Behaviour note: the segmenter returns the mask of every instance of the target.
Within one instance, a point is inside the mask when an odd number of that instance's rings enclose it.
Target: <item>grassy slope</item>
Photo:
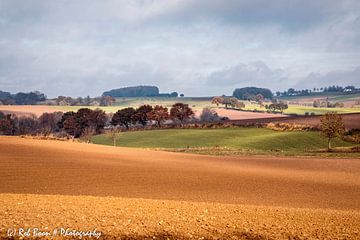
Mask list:
[[[314,112],[316,115],[325,114],[323,113],[334,111],[340,114],[345,113],[349,113],[360,112],[360,108],[318,108],[305,106],[297,105],[289,105],[289,108],[284,111],[285,114],[294,114],[303,115],[307,112],[310,113]],[[248,110],[257,110],[264,111],[267,109],[263,108],[260,108],[258,104],[251,103],[247,102],[245,102],[246,106],[245,109]]]
[[[326,141],[321,137],[319,132],[279,132],[267,129],[257,128],[229,128],[227,129],[177,129],[148,131],[126,132],[120,134],[118,140],[118,146],[149,148],[158,148],[176,151],[185,151],[208,154],[274,154],[297,155],[313,155],[313,151],[326,147]],[[111,139],[106,135],[93,136],[93,142],[99,144],[112,145]],[[334,146],[351,146],[351,144],[336,139],[333,143]]]

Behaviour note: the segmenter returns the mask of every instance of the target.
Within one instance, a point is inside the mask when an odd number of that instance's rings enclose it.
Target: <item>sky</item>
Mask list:
[[[275,91],[291,88],[299,89],[321,87],[332,85],[354,85],[360,88],[360,1],[356,0],[165,0],[60,0],[54,1],[42,0],[0,0],[0,90],[13,92],[38,90],[52,97],[60,95],[74,96],[99,96],[106,90],[127,86],[146,85],[157,85],[161,92],[177,91],[188,96],[196,96],[231,95],[235,88],[250,86],[265,87]]]

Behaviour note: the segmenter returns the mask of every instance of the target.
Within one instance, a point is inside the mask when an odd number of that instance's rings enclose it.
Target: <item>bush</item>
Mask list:
[[[354,129],[347,131],[344,135],[343,140],[347,141],[348,142],[357,143],[355,144],[360,144],[360,129]]]
[[[307,125],[288,123],[268,123],[266,126],[266,128],[277,131],[306,131],[313,130],[313,127]]]
[[[200,121],[203,122],[216,122],[221,121],[221,117],[218,116],[217,112],[209,108],[204,108],[202,111],[201,115],[200,116]]]

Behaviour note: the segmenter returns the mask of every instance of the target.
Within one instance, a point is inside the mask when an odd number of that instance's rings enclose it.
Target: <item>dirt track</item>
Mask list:
[[[287,238],[291,236],[324,236],[356,238],[360,237],[358,229],[360,222],[360,159],[275,158],[271,157],[214,157],[124,148],[116,148],[88,144],[26,139],[14,137],[0,137],[0,194],[0,224],[2,234],[6,227],[17,226],[53,226],[57,221],[69,227],[86,228],[92,226],[100,226],[107,234],[114,235],[122,234],[129,235],[136,233],[143,235],[171,232],[185,238],[190,235],[210,237],[215,236],[227,238],[232,234],[244,239],[264,239],[268,236],[279,238]],[[43,194],[102,196],[96,198],[81,196],[45,196]],[[211,212],[206,219],[198,219],[206,209]],[[42,194],[40,195],[13,195],[15,194]],[[122,198],[108,198],[103,196],[113,196]],[[122,226],[114,225],[110,222],[117,222]],[[145,198],[154,200],[142,200],[138,198]],[[159,199],[167,199],[175,201],[164,201]],[[44,217],[38,220],[38,214]],[[249,238],[242,234],[251,234]]]

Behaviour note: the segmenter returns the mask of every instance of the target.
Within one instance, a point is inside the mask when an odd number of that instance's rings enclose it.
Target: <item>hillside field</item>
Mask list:
[[[181,151],[206,154],[265,154],[276,155],[280,154],[287,155],[329,155],[335,156],[339,153],[321,153],[315,152],[321,149],[327,148],[327,140],[321,137],[320,132],[315,131],[303,132],[281,132],[263,128],[226,128],[224,129],[173,129],[163,130],[143,131],[123,132],[119,134],[117,142],[118,146],[126,147],[162,149],[172,151]],[[106,134],[94,136],[91,141],[96,144],[112,145],[112,139]],[[335,138],[333,142],[333,146],[338,147],[348,147],[354,145]],[[360,156],[360,153],[347,153],[347,156]]]
[[[360,163],[357,159],[273,157],[225,156],[207,156],[129,148],[104,146],[92,144],[46,140],[39,140],[16,137],[0,137],[0,238],[4,238],[9,228],[27,228],[33,226],[43,231],[52,231],[61,227],[86,231],[95,229],[102,234],[100,239],[173,239],[244,239],[249,240],[284,239],[359,239],[360,211],[359,195],[360,187]]]
[[[172,105],[177,102],[181,102],[189,105],[195,112],[197,117],[199,116],[203,108],[207,107],[218,111],[221,116],[228,117],[233,120],[239,119],[254,118],[280,117],[285,115],[280,114],[264,113],[251,113],[247,111],[255,111],[265,112],[266,109],[253,102],[243,101],[245,104],[245,111],[233,110],[227,110],[222,106],[217,107],[216,105],[211,104],[211,98],[192,97],[176,98],[148,98],[117,98],[115,104],[112,106],[62,106],[40,105],[33,105],[29,106],[23,105],[0,105],[0,111],[22,115],[34,114],[38,116],[45,112],[51,112],[60,111],[64,112],[71,111],[76,111],[81,108],[87,108],[94,109],[99,108],[109,113],[113,113],[123,108],[130,107],[136,108],[142,105],[147,104],[154,106],[157,105],[162,105],[171,108]],[[318,115],[328,112],[335,111],[341,114],[344,113],[353,113],[360,112],[360,106],[349,107],[350,106],[342,108],[315,108],[311,106],[307,106],[314,100],[304,98],[304,100],[300,97],[298,98],[282,99],[286,101],[290,101],[289,108],[284,111],[284,114],[290,114],[305,115],[305,113],[311,114],[312,113]],[[344,98],[348,96],[348,95],[343,96],[335,96],[333,97]],[[296,102],[299,104],[294,104],[290,102]],[[267,105],[271,103],[263,103]]]

